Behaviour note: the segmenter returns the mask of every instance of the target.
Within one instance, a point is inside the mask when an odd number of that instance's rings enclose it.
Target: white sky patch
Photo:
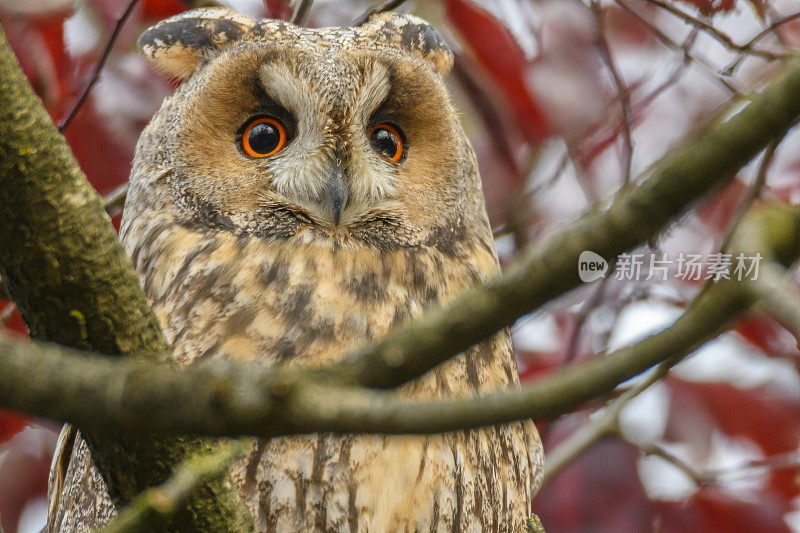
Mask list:
[[[241,13],[251,17],[262,17],[264,14],[264,7],[263,0],[223,0],[222,3],[227,5],[232,8]]]
[[[649,445],[662,437],[668,420],[670,395],[667,385],[659,382],[651,386],[628,403],[621,411],[619,417],[620,429],[625,439],[638,445]]]
[[[791,397],[800,398],[800,379],[792,363],[786,359],[764,357],[737,335],[728,333],[707,344],[686,360],[677,365],[673,370],[673,374],[688,381],[725,381],[743,388],[752,388],[766,385],[776,391]]]
[[[80,2],[75,13],[64,21],[64,39],[67,51],[72,57],[83,55],[92,51],[98,46],[100,37],[99,32],[99,22],[94,16],[94,14],[85,2]]]
[[[48,502],[46,497],[40,497],[27,502],[21,513],[18,525],[17,533],[39,533],[46,524],[48,509]]]
[[[642,484],[650,500],[680,501],[689,497],[693,494],[697,487],[693,480],[682,470],[671,463],[659,457],[643,455],[638,461],[637,467]]]
[[[558,350],[561,346],[560,338],[558,328],[555,320],[552,314],[548,313],[536,313],[523,318],[517,322],[512,331],[512,337],[515,345],[518,349],[526,351],[541,351],[546,352]]]
[[[615,350],[628,345],[634,344],[672,324],[682,311],[676,307],[662,302],[646,301],[632,303],[621,311],[617,324],[609,339],[609,350]]]
[[[789,512],[784,515],[784,520],[789,527],[793,533],[800,533],[800,498],[795,498],[792,503],[793,503],[794,510]]]

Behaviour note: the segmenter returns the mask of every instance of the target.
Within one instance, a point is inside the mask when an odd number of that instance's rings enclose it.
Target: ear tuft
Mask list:
[[[201,60],[212,56],[220,50],[236,41],[254,25],[255,21],[230,9],[222,8],[203,8],[189,11],[162,21],[146,30],[139,38],[137,44],[140,51],[155,68],[171,76],[182,79],[192,74]]]
[[[370,18],[366,25],[372,26],[377,33],[393,34],[395,39],[401,47],[429,62],[440,75],[445,76],[450,72],[453,64],[453,53],[438,30],[429,23],[415,16],[388,12]]]

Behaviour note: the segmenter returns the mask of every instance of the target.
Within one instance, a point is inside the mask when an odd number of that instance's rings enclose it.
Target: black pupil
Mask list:
[[[261,154],[266,154],[275,150],[279,145],[281,139],[279,130],[274,124],[264,122],[256,125],[251,128],[248,137],[248,141],[251,149],[255,152]]]
[[[387,129],[383,128],[377,128],[372,132],[370,140],[371,146],[376,150],[384,154],[390,158],[392,158],[396,155],[398,148],[397,140],[394,134]]]

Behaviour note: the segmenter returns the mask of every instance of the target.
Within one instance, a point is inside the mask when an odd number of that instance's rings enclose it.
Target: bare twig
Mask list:
[[[772,33],[781,25],[796,19],[800,17],[800,11],[798,11],[780,18],[774,21],[760,31],[752,38],[741,46],[741,51],[738,57],[727,67],[723,71],[724,74],[730,76],[738,67],[746,56],[746,51],[750,49],[753,45],[767,35]]]
[[[122,209],[126,199],[129,187],[129,183],[124,183],[106,196],[103,201],[103,205],[107,213],[112,214],[116,211]]]
[[[627,184],[630,180],[632,159],[633,155],[632,126],[633,118],[632,114],[629,89],[622,78],[605,35],[604,26],[604,12],[598,0],[591,0],[591,10],[595,18],[597,27],[597,44],[602,59],[609,73],[618,96],[621,110],[621,121],[623,128],[623,184]]]
[[[299,26],[303,24],[306,16],[312,5],[314,0],[298,0],[292,17],[291,22]]]
[[[619,416],[625,406],[652,385],[666,376],[669,370],[678,360],[660,365],[638,384],[625,391],[620,397],[612,401],[598,413],[588,422],[574,432],[556,448],[547,454],[543,477],[543,486],[547,484],[556,474],[599,441],[608,436],[619,433]]]
[[[733,218],[719,247],[720,252],[727,252],[734,235],[745,215],[752,205],[760,196],[766,182],[767,174],[777,148],[785,137],[785,133],[772,141],[765,150],[759,165],[756,177],[754,181],[748,189],[746,194],[739,205]]]
[[[101,72],[110,56],[110,54],[124,24],[131,14],[138,1],[139,0],[130,0],[126,8],[116,23],[110,37],[105,46],[101,58],[96,65],[91,77],[65,117],[60,123],[58,127],[59,131],[63,133],[70,124],[88,97],[90,92],[99,79]]]
[[[639,101],[634,103],[632,115],[634,118],[642,113],[648,107],[665,91],[677,83],[682,77],[686,71],[685,67],[692,61],[685,53],[667,78]],[[618,127],[614,127],[612,132],[593,144],[587,154],[582,156],[582,160],[590,160],[614,141],[622,130]],[[579,138],[589,138],[594,131],[602,131],[602,126],[610,121],[605,115],[586,129],[584,134]],[[694,28],[681,45],[682,49],[691,51],[699,31]],[[580,147],[579,152],[584,151]]]
[[[657,443],[651,443],[646,445],[637,445],[640,451],[646,455],[658,457],[668,462],[683,472],[697,485],[707,484],[710,480],[705,473],[697,469],[668,450],[663,446]]]
[[[574,326],[569,339],[564,358],[561,364],[562,368],[567,366],[573,361],[577,354],[577,349],[586,320],[597,307],[601,303],[606,285],[612,276],[613,265],[606,276],[600,281],[592,294],[585,300],[580,309],[574,316]]]
[[[757,475],[765,471],[774,471],[799,468],[800,464],[800,455],[795,451],[775,455],[757,460],[749,461],[733,466],[715,469],[699,469],[680,458],[660,444],[654,443],[644,446],[638,446],[642,453],[661,458],[673,465],[683,472],[698,485],[705,485],[716,484],[726,479]]]
[[[629,13],[643,25],[666,46],[680,53],[698,66],[735,96],[744,97],[744,93],[730,81],[721,76],[717,71],[704,60],[696,56],[674,40],[652,23],[635,9],[623,0],[615,0],[620,7]]]
[[[757,475],[760,471],[775,471],[789,469],[794,469],[800,467],[800,456],[796,450],[784,453],[778,454],[729,467],[708,470],[704,472],[703,476],[709,480],[717,481],[721,478],[741,477],[753,475]]]
[[[403,4],[407,0],[384,0],[383,3],[378,6],[368,9],[353,21],[353,26],[358,26],[367,22],[371,16],[380,13],[394,10]]]
[[[705,22],[662,0],[643,0],[660,8],[681,19],[685,22],[703,31],[730,49],[745,54],[755,55],[766,59],[773,60],[785,57],[785,54],[781,54],[753,48],[754,40],[744,44],[738,44],[729,36],[712,25]]]
[[[791,332],[800,343],[800,291],[794,278],[785,268],[775,262],[768,262],[759,268],[758,277],[750,282],[756,292],[760,297],[759,306],[763,306],[767,312],[777,318],[779,322]]]

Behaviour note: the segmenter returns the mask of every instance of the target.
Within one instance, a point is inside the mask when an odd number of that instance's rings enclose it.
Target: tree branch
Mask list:
[[[153,358],[167,353],[169,349],[102,205],[102,201],[85,178],[68,147],[30,87],[0,28],[0,175],[4,179],[0,191],[0,277],[19,308],[32,337],[105,354],[141,354]],[[181,460],[208,446],[193,437],[154,442],[141,436],[126,443],[88,433],[87,443],[117,505],[131,500],[137,493],[166,479]],[[198,530],[238,530],[246,527],[251,518],[238,494],[217,481],[208,484],[177,516],[173,529]],[[76,402],[87,400],[77,395]]]
[[[526,388],[496,391],[477,398],[458,398],[419,402],[406,400],[398,393],[344,387],[341,383],[323,379],[324,371],[298,368],[269,369],[259,365],[222,361],[180,369],[171,363],[124,359],[112,360],[56,346],[27,344],[0,338],[0,405],[58,420],[70,419],[85,427],[134,434],[144,428],[153,433],[273,436],[327,431],[396,434],[437,433],[509,422],[531,418],[549,418],[562,414],[591,399],[612,391],[618,384],[668,359],[674,361],[686,356],[723,331],[731,320],[748,309],[759,298],[749,281],[722,280],[701,293],[683,315],[668,328],[636,344],[569,369]],[[785,264],[800,256],[800,209],[777,207],[764,210],[743,226],[743,243],[759,242],[759,251],[766,257],[775,257]]]
[[[118,533],[149,532],[165,527],[170,519],[193,492],[208,481],[225,475],[231,463],[244,453],[245,447],[242,443],[235,441],[226,445],[216,452],[190,458],[179,467],[173,476],[160,486],[146,490],[133,501],[103,532],[108,533]]]
[[[499,279],[466,292],[446,307],[431,309],[419,319],[398,328],[382,340],[354,353],[332,368],[339,373],[351,376],[362,386],[390,388],[416,378],[447,359],[495,333],[518,318],[579,285],[577,266],[580,253],[590,249],[612,263],[617,255],[653,238],[672,220],[681,214],[696,200],[713,188],[729,183],[737,170],[773,140],[783,135],[800,113],[800,58],[794,58],[782,76],[760,93],[753,95],[750,102],[726,121],[713,124],[672,150],[653,166],[650,176],[637,187],[626,187],[618,192],[606,210],[596,209],[526,251]]]

